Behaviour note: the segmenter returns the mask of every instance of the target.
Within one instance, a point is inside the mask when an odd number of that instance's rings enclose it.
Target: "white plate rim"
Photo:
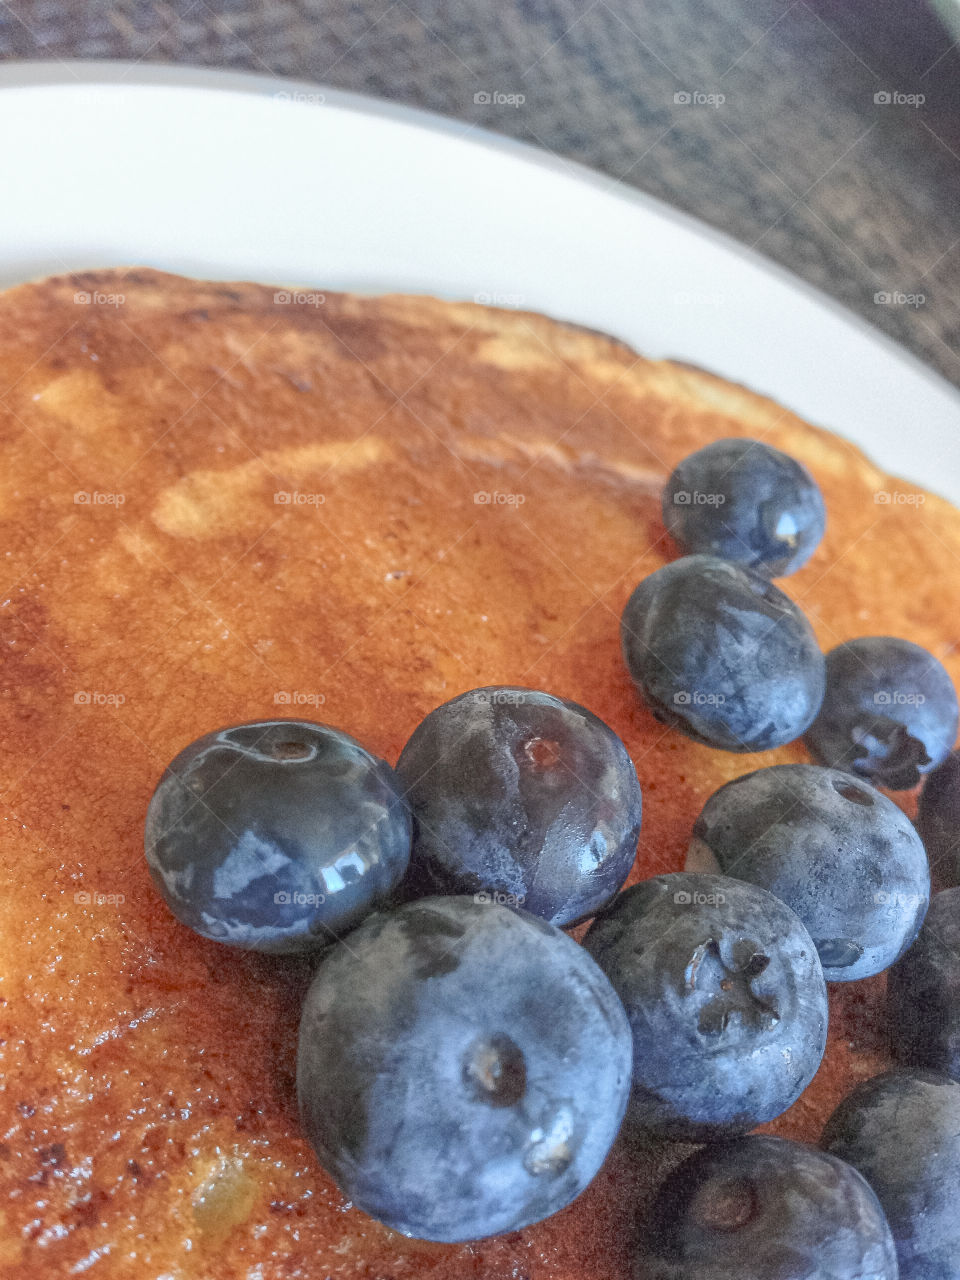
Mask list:
[[[530,164],[554,171],[571,172],[581,180],[625,201],[656,210],[661,216],[674,220],[726,252],[767,270],[771,275],[854,324],[941,389],[954,394],[960,409],[960,389],[910,350],[828,294],[780,264],[688,212],[577,161],[476,125],[422,108],[328,86],[323,83],[252,72],[178,64],[159,64],[106,60],[22,61],[0,63],[0,90],[86,84],[203,88],[213,91],[244,92],[262,97],[284,92],[323,95],[324,103],[370,116],[377,116],[471,140],[474,144],[520,157]]]
[[[769,280],[771,285],[794,294],[808,306],[817,308],[891,361],[891,377],[896,383],[898,371],[920,385],[952,426],[954,413],[960,425],[960,389],[911,351],[824,292],[776,262],[684,210],[581,163],[459,119],[305,80],[239,70],[141,62],[50,60],[0,63],[0,91],[40,92],[46,88],[95,87],[154,88],[248,95],[261,98],[302,95],[316,97],[323,107],[307,105],[307,111],[330,107],[369,118],[395,122],[507,157],[539,171],[583,184],[609,199],[671,225],[733,265]],[[749,379],[667,345],[662,355],[696,363],[718,376],[751,385]],[[956,483],[938,481],[927,459],[925,474],[914,481],[960,501]],[[802,406],[791,405],[795,410],[856,441],[870,453],[871,445],[841,422],[805,414]],[[880,465],[901,474],[912,472],[908,442],[892,464],[889,455]],[[630,336],[610,327],[607,331],[636,347]],[[557,319],[592,323],[574,314],[557,314]],[[25,271],[24,279],[37,278],[52,271]],[[760,390],[777,398],[776,382]],[[209,278],[227,278],[214,270]],[[91,259],[89,269],[104,265]]]

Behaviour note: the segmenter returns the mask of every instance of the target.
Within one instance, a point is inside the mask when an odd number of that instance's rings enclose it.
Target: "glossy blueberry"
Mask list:
[[[391,768],[342,731],[323,725],[294,720],[270,720],[221,729],[192,742],[167,768],[149,804],[144,847],[151,876],[175,917],[205,937],[240,947],[273,952],[299,951],[330,942],[393,892],[408,867],[412,824]]]
[[[929,870],[924,847],[912,823],[888,797],[848,773],[808,764],[787,764],[760,769],[730,782],[713,794],[696,821],[688,864],[691,869],[714,870],[754,883],[774,894],[795,911],[815,941],[827,981],[852,981],[880,972],[893,963],[913,941],[921,925],[929,896]]]
[[[823,537],[826,515],[822,494],[807,469],[793,458],[761,442],[743,437],[718,440],[686,457],[671,474],[662,496],[663,522],[684,553],[707,553],[742,564],[770,578],[793,573],[807,561]]]
[[[553,1214],[574,1199],[595,1176],[618,1132],[629,1092],[631,1044],[625,1012],[607,980],[584,950],[554,926],[526,913],[464,897],[422,899],[369,918],[322,961],[304,1003],[298,1055],[298,1091],[304,1131],[346,1198],[405,1235],[439,1241],[463,1241],[514,1230]]]
[[[800,1096],[818,1069],[825,1048],[828,1012],[825,981],[812,939],[791,909],[762,889],[728,877],[679,873],[654,877],[623,892],[594,922],[583,941],[622,999],[634,1039],[634,1073],[630,1115],[635,1126],[671,1138],[699,1141],[747,1130],[780,1114]]]
[[[619,737],[591,712],[576,703],[534,690],[493,686],[465,693],[433,710],[416,729],[401,755],[396,769],[414,816],[415,832],[408,887],[413,896],[480,892],[501,896],[560,926],[591,916],[621,887],[633,865],[641,822],[641,788],[633,765]]]
[[[820,1145],[858,1169],[872,1187],[886,1215],[897,1249],[901,1280],[958,1280],[960,1267],[960,1085],[935,1072],[896,1069],[861,1083],[841,1102],[828,1121]]]
[[[819,710],[824,688],[824,661],[811,627],[797,606],[761,576],[716,557],[695,554],[670,563],[643,580],[631,595],[622,616],[621,637],[627,668],[657,719],[679,729],[698,742],[736,752],[765,750],[790,742],[806,731]]]
[[[820,714],[805,737],[808,748],[821,763],[852,771],[892,790],[909,789],[945,758],[953,746],[958,726],[958,701],[949,674],[932,654],[912,642],[892,637],[863,637],[840,644],[826,655],[826,690]]]
[[[943,887],[954,887],[960,885],[960,752],[951,752],[941,764],[926,776],[919,798],[917,824],[929,857],[934,882]]]
[[[960,888],[953,888],[934,895],[923,926],[915,943],[889,972],[887,988],[891,1042],[897,1058],[906,1065],[931,1068],[960,1081]]]
[[[705,1147],[682,1163],[663,1184],[641,1235],[637,1256],[636,1280],[897,1280],[898,1268],[895,1246],[883,1210],[866,1180],[850,1164],[807,1145],[770,1136],[750,1136]]]

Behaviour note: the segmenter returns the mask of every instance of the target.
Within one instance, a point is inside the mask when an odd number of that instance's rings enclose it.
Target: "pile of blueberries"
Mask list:
[[[931,654],[901,638],[849,640],[824,657],[801,610],[770,581],[803,565],[824,536],[824,503],[802,465],[760,441],[724,439],[686,458],[670,477],[663,499],[664,522],[684,555],[643,580],[626,604],[621,627],[626,666],[654,716],[700,743],[731,751],[762,751],[804,737],[815,763],[765,767],[731,781],[708,800],[693,829],[685,870],[622,888],[634,864],[641,824],[641,784],[616,733],[583,706],[545,692],[511,687],[476,688],[434,709],[416,729],[394,769],[337,728],[292,719],[248,723],[207,734],[174,758],[150,801],[144,845],[151,875],[176,918],[209,939],[272,953],[315,951],[319,961],[301,1013],[297,1086],[303,1127],[322,1164],[353,1203],[405,1235],[450,1243],[516,1230],[566,1207],[594,1178],[626,1119],[637,1136],[701,1144],[666,1180],[635,1241],[637,1280],[956,1280],[960,1275],[960,837],[958,702],[947,672]],[[747,1132],[790,1108],[817,1073],[827,1041],[827,982],[852,982],[888,969],[891,1043],[900,1066],[855,1088],[829,1119],[820,1148]],[[925,779],[917,828],[881,789],[909,789]],[[929,908],[931,861],[944,887]],[[592,919],[581,946],[563,930]]]

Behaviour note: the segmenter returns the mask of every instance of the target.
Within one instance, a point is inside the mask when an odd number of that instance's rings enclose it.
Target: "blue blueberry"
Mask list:
[[[750,1136],[709,1146],[689,1157],[664,1181],[639,1241],[636,1275],[643,1280],[898,1280],[898,1267],[895,1246],[883,1210],[866,1180],[850,1164],[807,1145],[770,1136]]]
[[[593,915],[623,884],[634,862],[641,822],[641,791],[635,769],[620,739],[596,716],[576,703],[534,690],[493,686],[465,693],[433,710],[416,729],[400,756],[397,771],[414,816],[414,843],[407,888],[413,896],[482,892],[498,894],[559,926]]]
[[[919,798],[917,824],[929,857],[934,882],[943,887],[955,887],[960,885],[960,752],[951,752],[940,765],[926,776]]]
[[[144,847],[151,876],[175,917],[205,937],[240,947],[273,952],[306,950],[332,941],[395,891],[408,866],[411,840],[411,820],[391,767],[336,728],[295,720],[270,720],[221,729],[192,742],[167,768],[149,804]]]
[[[804,565],[823,538],[826,516],[822,493],[806,468],[794,459],[762,442],[745,438],[720,439],[686,457],[673,471],[662,494],[663,522],[684,553],[707,553],[737,562],[770,578],[790,574]]]
[[[630,1022],[634,1044],[634,1073],[630,1115],[634,1126],[670,1138],[698,1141],[747,1130],[780,1114],[797,1099],[816,1074],[825,1048],[828,1013],[825,981],[812,939],[791,909],[761,888],[728,877],[678,873],[654,877],[623,892],[594,922],[583,941],[620,996]]]
[[[779,746],[798,738],[814,722],[824,691],[824,660],[810,625],[796,605],[763,577],[716,557],[695,554],[666,565],[642,581],[630,597],[622,616],[621,637],[626,664],[635,683],[656,717],[704,744],[736,752],[759,751]]]
[[[512,1231],[553,1214],[579,1195],[599,1169],[620,1127],[630,1087],[631,1040],[624,1012],[609,983],[585,951],[559,930],[530,914],[460,896],[413,901],[390,913],[374,914],[322,961],[304,1003],[298,1055],[298,1091],[304,1131],[344,1195],[369,1214],[408,1236],[451,1243]]]
[[[906,1065],[935,1069],[960,1082],[960,888],[951,888],[938,893],[932,898],[925,922],[915,943],[889,972],[887,989],[891,1042],[897,1058]]]
[[[909,789],[945,758],[955,743],[960,715],[956,694],[948,672],[932,654],[912,642],[892,637],[863,637],[840,644],[826,655],[826,690],[820,714],[805,737],[811,753],[823,764],[851,770],[877,784],[894,790]]]
[[[802,763],[763,768],[729,782],[712,796],[697,819],[690,856],[697,869],[717,870],[767,889],[793,909],[814,939],[827,981],[853,981],[885,970],[911,945],[920,927],[929,897],[929,872],[926,854],[915,828],[896,804],[862,780],[840,771]]]
[[[872,1187],[886,1215],[897,1249],[901,1280],[958,1280],[960,1267],[960,1085],[936,1072],[896,1069],[861,1083],[841,1102],[828,1121],[822,1137],[823,1148],[856,1167]]]

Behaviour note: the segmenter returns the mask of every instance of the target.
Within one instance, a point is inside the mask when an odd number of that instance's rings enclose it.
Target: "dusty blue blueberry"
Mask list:
[[[610,984],[586,952],[560,930],[527,913],[458,896],[410,902],[392,912],[373,915],[322,961],[304,1003],[299,1042],[298,1091],[304,1131],[343,1193],[363,1210],[406,1235],[437,1241],[463,1241],[515,1230],[553,1214],[579,1195],[599,1169],[620,1127],[630,1087],[631,1039],[624,1011]]]
[[[929,871],[925,849],[913,825],[897,805],[864,781],[842,771],[805,764],[786,764],[761,769],[729,782],[710,798],[696,821],[688,866],[700,870],[715,870],[756,884],[777,896],[795,911],[814,939],[827,981],[852,981],[880,972],[893,963],[913,941],[921,925],[929,896]]]
[[[897,1058],[906,1065],[932,1068],[960,1081],[960,888],[951,888],[934,895],[923,926],[915,943],[889,972],[887,988],[891,1042]]]
[[[858,1169],[874,1190],[886,1215],[897,1249],[901,1280],[957,1280],[960,1271],[960,1085],[940,1073],[917,1070],[893,1070],[861,1083],[841,1102],[828,1121],[820,1145]]]
[[[630,1117],[635,1126],[669,1138],[698,1141],[744,1131],[778,1116],[798,1098],[816,1074],[825,1048],[828,1014],[825,982],[813,940],[791,909],[761,888],[724,876],[679,873],[654,877],[623,892],[592,924],[583,943],[610,979],[627,1012],[634,1039],[634,1070]]]
[[[762,442],[746,438],[719,439],[685,458],[672,473],[662,495],[663,522],[684,553],[706,553],[732,560],[772,578],[795,572],[809,559],[824,535],[826,512],[821,492],[807,469],[795,459]]]
[[[665,1180],[640,1235],[636,1258],[636,1280],[898,1280],[898,1266],[894,1242],[882,1208],[866,1180],[850,1164],[812,1147],[771,1136],[751,1136],[711,1145],[690,1156]]]
[[[413,896],[447,893],[498,894],[559,926],[593,915],[622,886],[634,862],[641,822],[641,788],[625,745],[605,723],[579,704],[531,689],[492,687],[470,691],[436,708],[417,727],[402,753],[396,769],[414,816],[414,846],[406,889]]]
[[[951,752],[941,764],[926,776],[919,798],[917,824],[930,860],[932,877],[936,885],[946,888],[960,886],[960,752]]]
[[[951,677],[939,661],[925,649],[907,640],[884,636],[858,638],[839,645],[826,655],[826,689],[820,714],[805,737],[810,751],[821,763],[853,771],[879,785],[895,790],[911,788],[948,755],[955,741],[960,713]]]
[[[624,610],[621,625],[622,650],[631,676],[656,717],[704,744],[736,752],[759,751],[786,744],[803,734],[818,713],[824,690],[824,660],[810,625],[798,607],[762,576],[714,556],[692,555],[662,567],[638,584]]]
[[[180,753],[167,768],[149,804],[144,847],[151,876],[175,917],[205,937],[240,947],[277,953],[310,949],[335,940],[396,889],[409,864],[412,822],[390,766],[336,728],[297,720],[270,720],[224,728],[199,738]]]

